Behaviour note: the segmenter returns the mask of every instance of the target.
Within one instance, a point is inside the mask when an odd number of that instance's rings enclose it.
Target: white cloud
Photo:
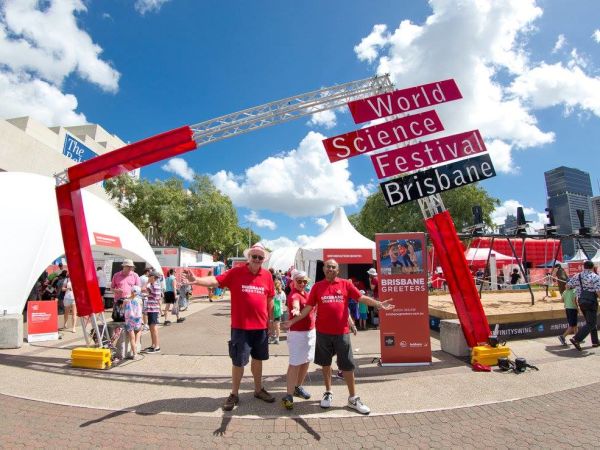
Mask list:
[[[541,230],[547,222],[546,216],[544,212],[537,212],[534,208],[526,207],[516,200],[506,200],[492,212],[491,216],[493,221],[496,225],[503,225],[508,214],[516,216],[518,207],[523,207],[524,216],[527,221],[532,221],[528,224],[528,228],[527,230],[528,234],[537,234],[537,230]]]
[[[304,222],[300,222],[302,223],[299,223],[299,227],[302,229],[306,228],[305,227],[305,223]]]
[[[596,29],[593,33],[592,38],[598,43],[600,43],[600,29]]]
[[[328,226],[328,222],[326,219],[322,218],[315,218],[314,221],[321,229],[322,230],[323,230]]]
[[[336,113],[332,110],[327,110],[318,112],[311,115],[311,119],[307,123],[307,125],[312,126],[321,126],[326,129],[330,129],[336,126],[337,122]]]
[[[23,1],[0,1],[0,96],[0,116],[8,118],[28,114],[49,125],[64,124],[71,125],[85,123],[85,116],[75,112],[78,100],[72,95],[61,92],[62,84],[67,77],[76,75],[108,92],[117,92],[120,74],[108,63],[99,58],[103,49],[93,42],[88,33],[79,28],[76,16],[87,11],[82,0],[57,0],[49,2]]]
[[[371,32],[355,49],[358,59],[371,62],[377,60],[378,74],[389,73],[398,88],[413,86],[449,78],[455,79],[463,95],[463,99],[436,107],[448,134],[479,128],[487,141],[494,143],[494,163],[498,165],[497,170],[506,172],[513,170],[512,153],[514,149],[538,146],[554,141],[554,133],[540,128],[532,111],[534,105],[528,102],[530,95],[525,90],[517,91],[502,85],[499,79],[526,79],[531,71],[542,65],[531,62],[525,49],[529,35],[535,31],[534,24],[543,12],[533,0],[509,0],[501,2],[487,2],[476,0],[431,0],[432,14],[420,25],[407,20],[402,21],[396,29],[389,31],[385,25],[376,25]],[[580,108],[583,104],[583,98],[589,89],[579,90],[576,101]],[[582,73],[581,81],[595,86],[595,79]]]
[[[274,231],[277,227],[275,223],[269,219],[261,218],[256,211],[251,211],[249,215],[245,215],[245,219],[250,222],[255,224],[258,228],[267,228]]]
[[[164,4],[170,0],[136,0],[134,6],[134,7],[140,14],[144,15],[149,12],[158,12]]]
[[[230,197],[235,205],[257,210],[267,208],[272,211],[284,213],[293,217],[314,216],[329,214],[338,206],[355,205],[360,199],[359,192],[364,188],[355,186],[351,179],[347,161],[340,161],[331,165],[323,149],[322,140],[326,137],[311,130],[300,143],[297,149],[269,158],[248,169],[241,175],[236,175],[230,172],[220,171],[210,177],[217,188]]]
[[[172,158],[165,164],[161,166],[161,169],[179,176],[184,179],[188,181],[193,181],[195,173],[185,160],[181,158]]]
[[[552,51],[552,53],[555,53],[559,51],[565,45],[566,41],[565,35],[561,34],[558,37],[556,42]]]
[[[566,113],[572,112],[576,108],[586,110],[600,117],[600,77],[593,78],[586,75],[578,65],[569,68],[560,63],[550,65],[543,63],[537,67],[516,78],[510,88],[513,93],[526,100],[535,108],[545,108],[558,105],[564,105]]]
[[[270,249],[273,251],[281,248],[288,247],[303,247],[308,243],[316,237],[314,236],[300,235],[294,240],[287,237],[280,237],[272,240],[264,239],[260,241],[265,247]]]

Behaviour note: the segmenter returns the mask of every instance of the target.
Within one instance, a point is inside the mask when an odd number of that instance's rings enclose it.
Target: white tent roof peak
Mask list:
[[[570,259],[567,261],[583,261],[588,260],[588,258],[585,254],[582,249],[578,249],[574,256]]]
[[[334,212],[331,221],[321,234],[308,243],[302,248],[309,249],[316,249],[320,248],[335,249],[351,248],[354,249],[375,249],[375,243],[358,232],[349,221],[343,207],[337,207]]]

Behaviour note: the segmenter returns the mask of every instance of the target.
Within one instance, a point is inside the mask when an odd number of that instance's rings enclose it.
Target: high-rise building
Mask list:
[[[507,214],[505,221],[503,225],[500,225],[498,230],[500,234],[512,235],[516,234],[517,223],[517,219],[515,215],[509,214]]]
[[[591,201],[591,207],[593,216],[593,223],[596,228],[596,233],[600,233],[600,196],[596,196],[591,198],[590,203]]]
[[[544,173],[546,183],[548,208],[552,210],[559,234],[576,234],[580,227],[580,222],[578,217],[577,210],[584,210],[584,227],[590,227],[594,225],[590,200],[593,195],[590,174],[578,169],[561,166]],[[591,258],[595,253],[595,249],[590,239],[564,239],[563,244],[563,253],[566,258],[572,257],[580,247],[579,241],[587,253]]]

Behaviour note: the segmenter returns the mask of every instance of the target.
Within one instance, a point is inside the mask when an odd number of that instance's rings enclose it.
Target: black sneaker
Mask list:
[[[296,386],[293,394],[295,396],[300,397],[304,399],[310,399],[311,395],[311,394],[306,391],[302,386]]]
[[[573,346],[579,351],[583,351],[582,350],[580,343],[578,342],[573,338],[571,338],[570,341]]]
[[[171,325],[171,321],[166,320],[163,325],[165,326],[169,326]]]
[[[560,335],[559,334],[558,338],[561,343],[563,346],[567,346],[568,345],[564,336]]]
[[[182,317],[177,319],[177,323],[181,323],[185,321],[187,319],[183,317]]]
[[[155,347],[157,348],[151,347],[150,347],[145,350],[146,353],[160,353],[160,347]]]

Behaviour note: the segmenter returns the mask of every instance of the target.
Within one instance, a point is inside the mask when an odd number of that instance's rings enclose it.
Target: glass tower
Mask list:
[[[595,225],[590,200],[593,195],[591,181],[589,173],[573,168],[562,166],[544,173],[546,183],[548,208],[552,209],[559,234],[576,234],[581,226],[576,210],[584,210],[584,226],[589,227]],[[565,259],[571,258],[580,247],[578,242],[574,239],[564,239],[563,244],[563,251]],[[581,244],[590,258],[594,256],[596,250],[589,239],[580,239]]]

